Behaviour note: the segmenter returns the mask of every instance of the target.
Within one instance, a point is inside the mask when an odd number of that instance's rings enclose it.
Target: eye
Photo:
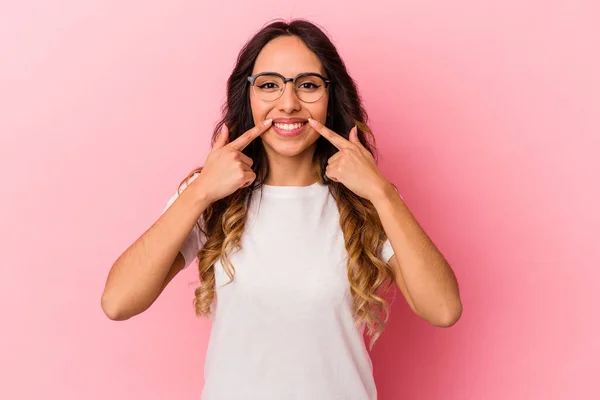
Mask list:
[[[299,87],[299,88],[306,89],[315,89],[319,87],[320,86],[311,82],[303,82]]]
[[[278,87],[276,83],[272,82],[268,82],[264,83],[257,86],[261,89],[274,89]]]

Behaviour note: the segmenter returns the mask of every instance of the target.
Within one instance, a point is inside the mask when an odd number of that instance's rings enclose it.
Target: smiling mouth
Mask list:
[[[303,133],[307,124],[307,121],[300,122],[288,123],[277,122],[273,124],[273,130],[276,134],[280,136],[280,137],[291,138],[297,137]]]
[[[295,130],[299,129],[304,126],[307,122],[302,122],[304,123],[291,123],[293,124],[285,123],[274,123],[274,126],[279,129],[284,131],[291,132]]]

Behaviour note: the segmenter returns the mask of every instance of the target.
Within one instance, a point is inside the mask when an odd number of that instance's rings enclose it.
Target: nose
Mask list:
[[[286,85],[284,92],[278,100],[278,106],[280,111],[290,114],[295,111],[299,111],[301,107],[300,101],[297,96],[294,89],[295,89],[293,82],[290,81],[284,84]]]

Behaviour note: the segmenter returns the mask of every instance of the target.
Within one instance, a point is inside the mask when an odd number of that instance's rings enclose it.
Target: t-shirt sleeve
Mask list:
[[[381,259],[387,263],[394,254],[394,251],[391,245],[389,238],[384,242],[381,252]]]
[[[204,235],[198,227],[196,223],[186,238],[179,251],[182,255],[185,261],[184,268],[188,267],[196,258],[198,252],[205,241]],[[188,181],[189,182],[183,184],[180,191],[176,191],[174,195],[169,199],[162,213],[163,213],[172,205],[187,186],[190,183],[196,178],[198,174],[194,174]],[[201,217],[198,222],[201,223],[202,219]]]

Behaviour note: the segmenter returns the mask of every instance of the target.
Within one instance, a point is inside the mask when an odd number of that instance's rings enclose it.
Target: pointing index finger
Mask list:
[[[309,122],[316,131],[323,136],[329,141],[337,148],[340,150],[349,147],[351,144],[351,142],[341,136],[323,125],[322,123],[311,118],[309,118]]]
[[[250,143],[256,138],[269,129],[272,123],[272,119],[268,119],[266,120],[247,131],[229,144],[229,146],[236,150],[241,151]]]

